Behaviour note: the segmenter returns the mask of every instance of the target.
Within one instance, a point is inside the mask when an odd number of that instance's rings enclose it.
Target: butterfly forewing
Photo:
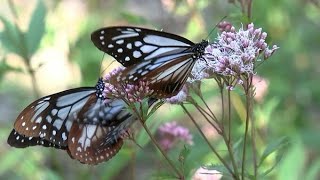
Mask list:
[[[90,96],[95,96],[95,89],[91,88],[78,88],[65,91],[42,98],[32,103],[28,106],[20,113],[15,122],[14,128],[18,133],[28,137],[38,137],[49,141],[57,145],[62,146],[67,146],[67,138],[72,124],[74,120],[74,118],[83,107]]]
[[[166,54],[171,54],[184,51],[191,47],[194,43],[180,36],[174,34],[142,28],[138,27],[117,26],[113,27],[102,28],[96,31],[91,34],[91,39],[95,46],[102,51],[114,57],[119,62],[126,67],[133,65],[141,61],[150,59],[165,55]]]
[[[13,129],[10,134],[7,141],[11,146],[18,148],[25,148],[29,146],[41,145],[41,146],[58,148],[59,149],[65,149],[68,147],[66,146],[59,146],[51,142],[39,137],[30,137],[23,135],[20,134]]]
[[[112,56],[127,69],[117,78],[117,82],[124,81],[127,83],[137,83],[140,81],[149,81],[151,90],[153,90],[152,97],[161,98],[171,97],[177,94],[181,89],[185,83],[194,65],[196,60],[201,59],[204,53],[205,48],[208,44],[208,41],[203,41],[200,43],[196,44],[180,36],[160,31],[156,31],[137,27],[110,27],[100,29],[91,34],[91,38],[94,44],[101,50]]]

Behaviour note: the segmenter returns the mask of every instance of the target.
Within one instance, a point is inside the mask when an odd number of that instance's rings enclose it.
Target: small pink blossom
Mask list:
[[[168,98],[166,98],[166,102],[172,104],[179,104],[183,102],[187,99],[188,95],[188,89],[186,85],[185,84],[181,90],[180,90],[178,94],[172,97]]]
[[[182,126],[177,124],[178,123],[174,121],[172,122],[168,122],[159,127],[158,132],[159,130],[160,139],[160,143],[162,147],[166,150],[168,150],[172,148],[178,141],[183,141],[190,145],[193,145],[192,136],[188,128]]]
[[[135,84],[125,83],[119,83],[121,82],[113,83],[112,84],[111,79],[118,76],[125,68],[121,67],[115,69],[108,74],[104,77],[105,86],[103,94],[106,99],[106,103],[113,100],[111,99],[114,98],[121,98],[127,101],[128,102],[140,102],[146,97],[153,92],[149,87],[149,83],[148,82],[140,81],[139,82]]]

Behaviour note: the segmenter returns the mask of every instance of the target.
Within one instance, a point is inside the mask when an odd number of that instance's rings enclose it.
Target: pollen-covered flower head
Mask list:
[[[275,50],[279,48],[275,45],[270,49],[265,41],[267,36],[267,32],[263,32],[261,28],[255,28],[252,22],[248,25],[247,29],[241,28],[237,31],[235,29],[230,23],[223,22],[220,29],[223,30],[216,39],[216,41],[206,47],[205,51],[205,55],[203,56],[203,60],[196,61],[195,65],[191,73],[193,77],[189,79],[189,83],[195,80],[200,80],[206,78],[212,77],[214,75],[218,75],[232,77],[236,77],[237,83],[241,84],[242,82],[240,76],[245,75],[251,75],[255,74],[254,70],[256,62],[261,61],[260,55],[263,55],[264,60],[270,57],[275,51]]]
[[[122,82],[113,83],[112,84],[111,79],[118,76],[125,68],[121,67],[120,67],[113,70],[108,74],[104,76],[105,88],[103,94],[106,99],[107,104],[109,100],[113,98],[121,98],[128,102],[140,102],[146,97],[153,92],[149,87],[149,83],[144,81],[140,81],[137,83],[133,84]]]

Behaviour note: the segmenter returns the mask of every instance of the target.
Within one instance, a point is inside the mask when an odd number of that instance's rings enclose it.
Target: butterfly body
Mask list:
[[[208,44],[208,41],[203,41],[196,44],[180,36],[165,32],[136,27],[118,26],[114,27],[109,27],[100,29],[92,33],[91,38],[96,47],[102,51],[107,53],[112,56],[126,68],[114,81],[113,83],[121,82],[130,83],[137,83],[140,81],[148,81],[153,92],[152,97],[161,98],[170,97],[176,95],[181,89],[185,83],[196,61],[203,58],[205,48]]]
[[[71,157],[78,160],[83,163],[90,164],[96,164],[107,160],[114,156],[119,151],[122,146],[123,142],[121,134],[126,131],[135,119],[125,108],[124,102],[119,99],[113,99],[110,103],[105,104],[102,94],[104,87],[103,79],[100,79],[95,87],[89,87],[77,88],[64,91],[41,98],[35,101],[25,108],[18,116],[14,124],[14,128],[10,134],[7,141],[9,145],[19,148],[38,145],[66,150]]]

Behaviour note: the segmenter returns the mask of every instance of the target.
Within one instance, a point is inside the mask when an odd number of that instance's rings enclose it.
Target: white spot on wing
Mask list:
[[[65,142],[67,139],[67,137],[65,132],[63,132],[62,134],[62,138]]]
[[[53,124],[53,126],[57,128],[59,130],[60,130],[62,125],[63,121],[59,119],[56,119]]]
[[[131,33],[124,34],[117,36],[113,37],[112,40],[114,41],[119,39],[123,39],[133,37],[139,36],[139,34],[138,33],[134,33],[130,32]]]
[[[124,40],[122,38],[121,40],[117,40],[116,43],[116,44],[120,44],[119,45],[124,43]]]
[[[36,123],[41,123],[42,121],[42,117],[38,117],[35,122]]]
[[[117,52],[122,53],[123,51],[122,47],[121,49],[120,47],[117,51]]]
[[[143,44],[139,41],[137,41],[133,44],[137,47],[139,47]]]
[[[134,51],[133,54],[134,57],[137,58],[141,57],[141,55],[142,55],[140,51]]]
[[[128,43],[126,47],[129,49],[132,49],[132,44],[130,43]]]
[[[157,47],[148,45],[144,45],[140,48],[143,53],[148,53],[155,50],[156,48],[157,50]]]
[[[50,122],[51,124],[52,120],[51,116],[47,116],[46,119],[49,124]]]
[[[109,43],[108,48],[113,48],[114,47],[111,43],[110,45]]]

